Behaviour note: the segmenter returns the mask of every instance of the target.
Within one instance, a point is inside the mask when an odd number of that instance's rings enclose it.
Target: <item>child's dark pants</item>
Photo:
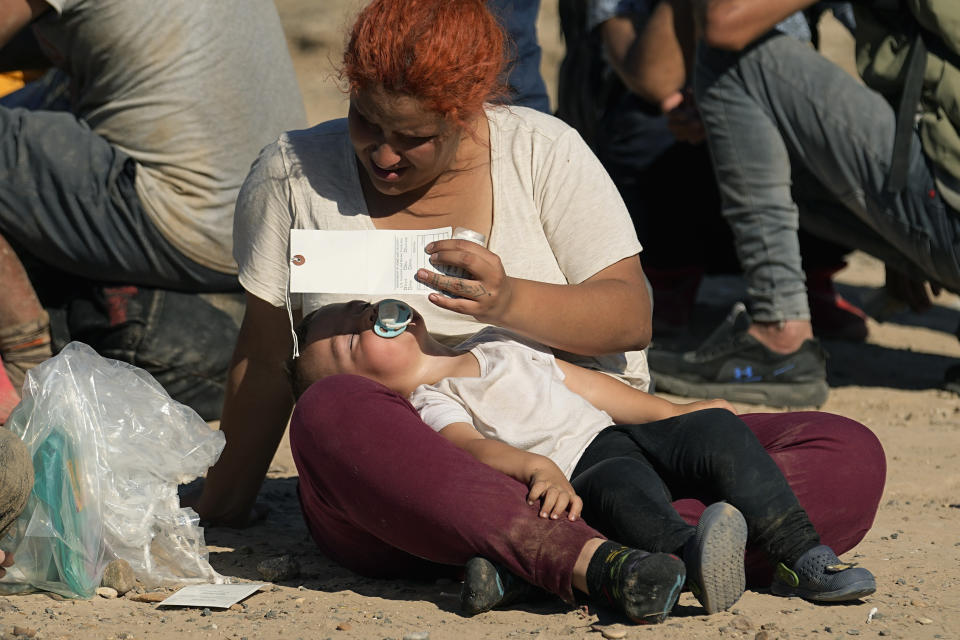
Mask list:
[[[587,448],[573,473],[571,483],[584,501],[583,518],[611,538],[629,546],[652,551],[677,552],[694,533],[694,528],[681,518],[671,503],[675,499],[694,498],[707,505],[722,500],[738,508],[747,520],[751,541],[775,561],[784,560],[790,565],[805,551],[819,544],[819,537],[779,468],[744,422],[727,410],[709,409],[646,424],[612,426],[600,433]]]

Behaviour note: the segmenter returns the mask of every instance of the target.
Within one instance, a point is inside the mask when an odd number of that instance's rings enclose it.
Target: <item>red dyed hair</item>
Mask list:
[[[353,27],[345,53],[341,75],[347,78],[351,91],[359,91],[379,85],[391,92],[407,95],[420,101],[426,109],[439,113],[462,125],[473,115],[482,111],[484,103],[505,96],[508,91],[502,81],[506,58],[506,36],[498,21],[489,11],[485,0],[375,0],[360,13]]]

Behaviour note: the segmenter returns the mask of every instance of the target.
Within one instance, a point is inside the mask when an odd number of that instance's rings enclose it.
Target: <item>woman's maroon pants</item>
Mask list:
[[[299,495],[304,516],[314,539],[326,555],[363,576],[410,577],[448,565],[461,566],[477,554],[498,562],[522,578],[572,602],[571,577],[575,561],[587,540],[604,536],[582,521],[540,519],[537,507],[526,505],[527,486],[474,459],[428,427],[405,399],[380,384],[358,376],[337,375],[313,384],[298,401],[290,426],[290,440],[299,475]],[[741,415],[784,474],[824,542],[840,554],[854,547],[871,527],[885,482],[885,456],[874,433],[853,420],[820,411]],[[747,549],[748,582],[764,586],[770,582],[771,566],[763,554]],[[691,499],[674,503],[679,513],[690,523],[696,523],[705,505]]]

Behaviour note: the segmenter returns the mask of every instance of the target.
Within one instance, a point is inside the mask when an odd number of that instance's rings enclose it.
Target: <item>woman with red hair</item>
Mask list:
[[[221,424],[227,438],[224,453],[210,472],[196,508],[207,521],[237,525],[246,522],[293,405],[283,366],[295,347],[289,322],[323,304],[357,298],[358,294],[291,294],[288,289],[290,229],[373,230],[466,227],[487,237],[487,246],[453,238],[426,246],[432,262],[464,268],[473,278],[464,279],[421,270],[416,279],[440,291],[417,303],[437,338],[450,344],[488,324],[500,326],[552,347],[560,356],[619,376],[642,390],[650,384],[642,349],[650,342],[651,310],[633,225],[614,185],[577,133],[557,119],[526,108],[502,106],[505,41],[502,31],[483,0],[376,0],[362,11],[352,29],[341,69],[351,95],[347,118],[288,133],[262,151],[240,192],[235,219],[235,253],[248,303],[235,354]],[[316,383],[300,398],[291,423],[291,444],[299,473],[301,506],[314,539],[325,553],[362,575],[409,576],[485,556],[524,580],[572,601],[573,591],[617,593],[616,605],[633,619],[662,620],[674,602],[679,568],[661,554],[630,556],[622,575],[603,562],[626,556],[595,552],[603,537],[584,523],[538,518],[538,508],[526,504],[526,487],[470,457],[426,426],[405,399],[362,377],[340,376]],[[742,416],[781,467],[826,543],[842,553],[857,543],[872,523],[884,480],[884,454],[873,434],[857,422],[823,413]],[[496,605],[504,596],[496,577],[482,571],[469,576],[463,604],[470,613]],[[695,523],[704,507],[691,501],[677,509]],[[749,564],[770,576],[762,557]],[[636,583],[623,596],[622,580]]]

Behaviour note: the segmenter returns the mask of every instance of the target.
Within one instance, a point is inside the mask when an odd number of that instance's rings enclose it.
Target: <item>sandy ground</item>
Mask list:
[[[361,578],[333,564],[316,551],[306,531],[295,498],[295,470],[285,442],[276,458],[260,497],[274,508],[268,523],[242,531],[219,529],[206,532],[212,562],[219,573],[259,581],[258,563],[287,553],[299,560],[300,574],[250,597],[239,610],[160,609],[128,598],[61,601],[42,594],[0,598],[0,637],[11,637],[15,629],[38,638],[267,638],[411,638],[472,640],[482,638],[665,638],[836,639],[854,636],[911,639],[960,638],[960,467],[960,397],[937,389],[946,366],[960,359],[960,343],[953,334],[960,321],[960,299],[943,294],[928,314],[902,313],[884,324],[870,323],[871,336],[867,344],[828,343],[831,396],[823,409],[860,420],[879,434],[888,456],[888,481],[876,523],[863,542],[845,557],[870,568],[877,576],[878,592],[860,602],[843,606],[820,606],[749,590],[733,611],[706,617],[686,593],[666,625],[635,628],[551,603],[463,618],[457,611],[458,584],[450,582],[377,581]],[[311,123],[345,114],[345,100],[332,81],[331,60],[336,60],[342,41],[342,28],[356,9],[356,0],[276,0],[284,20]],[[883,281],[879,263],[857,253],[840,277],[843,292],[856,301]],[[546,0],[539,29],[545,50],[544,73],[553,90],[557,63],[562,55],[554,3]],[[721,316],[741,289],[736,278],[709,280],[697,312],[702,319]],[[849,41],[831,37],[831,53],[849,62]]]

